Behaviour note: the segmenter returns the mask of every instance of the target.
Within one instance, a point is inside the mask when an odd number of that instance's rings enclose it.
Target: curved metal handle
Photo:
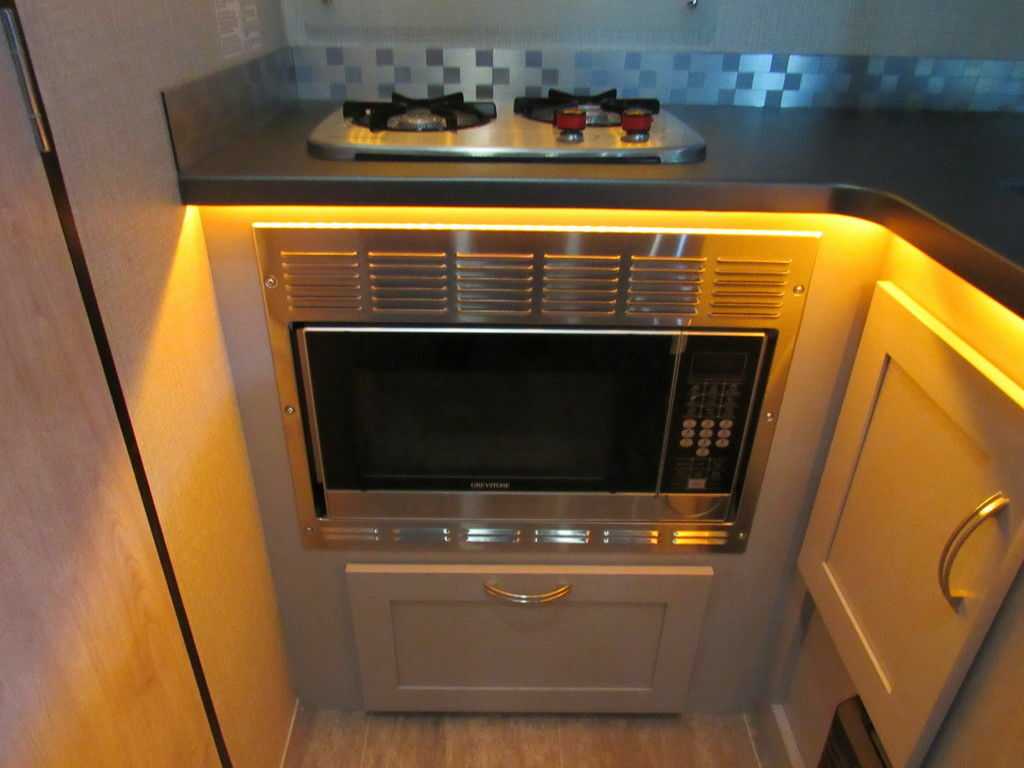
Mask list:
[[[505,591],[491,584],[483,583],[483,588],[487,595],[500,601],[522,605],[534,605],[552,602],[565,597],[572,591],[572,584],[561,585],[550,591],[545,593],[532,595],[528,594],[519,594]]]
[[[1011,500],[1001,492],[997,492],[984,500],[966,517],[957,526],[946,541],[939,559],[938,577],[940,589],[944,597],[955,610],[959,606],[962,596],[953,594],[950,588],[950,577],[954,561],[962,547],[975,530],[987,520],[997,515],[1009,506]]]

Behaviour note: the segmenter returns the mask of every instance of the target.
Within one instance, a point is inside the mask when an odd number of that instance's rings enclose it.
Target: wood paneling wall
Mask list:
[[[219,763],[88,324],[38,153],[34,146],[6,51],[0,51],[0,367],[0,710],[0,765],[4,768],[57,768],[142,765],[158,768],[215,768]]]
[[[76,0],[31,0],[20,11],[85,253],[159,517],[227,747],[236,768],[277,768],[295,705],[286,665],[274,594],[199,222],[179,202],[174,165],[160,100],[160,89],[238,62],[222,57],[213,0],[140,0],[112,5]],[[261,54],[283,43],[279,7],[271,0],[250,3],[260,19]]]

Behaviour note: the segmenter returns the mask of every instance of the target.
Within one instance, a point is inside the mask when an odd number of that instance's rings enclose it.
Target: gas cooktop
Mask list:
[[[614,90],[595,95],[570,94],[552,90],[547,97],[519,97],[513,103],[467,102],[460,92],[429,99],[414,99],[395,93],[389,102],[348,101],[316,127],[308,139],[309,154],[323,159],[448,160],[654,163],[688,163],[703,160],[707,149],[703,138],[679,118],[661,111],[658,100],[619,98]]]

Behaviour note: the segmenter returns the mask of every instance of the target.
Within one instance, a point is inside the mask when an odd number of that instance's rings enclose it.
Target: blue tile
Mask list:
[[[691,58],[690,54],[680,54],[675,55],[673,58],[672,68],[676,71],[684,71],[691,68]]]
[[[327,64],[332,65],[340,65],[344,63],[343,50],[341,47],[332,46],[327,48],[325,52],[325,59]]]
[[[792,91],[799,90],[801,87],[802,79],[803,75],[799,73],[789,73],[784,76],[783,88],[788,91]]]
[[[643,70],[639,72],[638,85],[641,88],[650,88],[655,86],[657,81],[657,73],[652,70]]]
[[[766,92],[763,106],[766,108],[780,108],[783,91],[779,90],[771,90]]]
[[[813,92],[784,91],[781,96],[781,101],[780,106],[784,108],[791,107],[808,107],[812,106],[813,96]]]
[[[743,54],[739,56],[738,71],[743,72],[770,72],[772,64],[772,54]]]
[[[692,71],[688,73],[686,82],[687,82],[688,87],[695,88],[701,88],[705,87],[707,73],[702,71]]]
[[[641,67],[641,54],[638,52],[632,51],[634,52],[626,52],[624,59],[624,68],[628,70],[639,70]]]
[[[526,86],[525,91],[525,96],[533,98],[541,97],[543,94],[543,89],[539,86],[532,86]]]
[[[412,82],[411,67],[395,67],[394,72],[395,84],[411,84]]]
[[[879,85],[880,91],[884,93],[890,93],[896,90],[899,80],[899,76],[895,74],[887,74],[882,76]]]
[[[477,49],[475,52],[475,62],[477,67],[490,67],[494,66],[494,53],[493,49]]]
[[[492,71],[492,83],[495,85],[508,85],[510,82],[510,70],[506,67],[495,67]]]
[[[457,84],[461,82],[461,73],[459,67],[443,67],[443,82],[446,84]]]
[[[488,85],[477,85],[475,88],[475,98],[479,100],[490,100],[494,98],[494,91],[492,86]]]
[[[932,74],[935,64],[935,59],[929,58],[923,58],[917,60],[914,71],[915,76],[926,77]]]
[[[546,68],[541,70],[541,81],[542,85],[555,86],[559,84],[559,71],[554,68]]]
[[[393,66],[394,62],[394,53],[393,49],[387,48],[378,48],[376,51],[376,62],[378,66]]]
[[[525,53],[525,66],[528,68],[539,68],[542,66],[543,56],[542,52],[538,50],[527,50]]]
[[[788,71],[788,64],[789,56],[786,54],[772,54],[772,62],[770,70],[772,72],[779,72],[784,73]]]
[[[741,58],[740,54],[731,53],[722,55],[722,65],[721,67],[722,71],[730,71],[735,72],[739,70],[740,62]]]
[[[752,86],[754,78],[754,73],[750,72],[740,72],[736,79],[736,87],[740,89],[750,89]]]
[[[1014,69],[1014,62],[1010,61],[985,61],[981,63],[980,74],[981,77],[996,78],[1007,78],[1011,77]]]
[[[575,67],[578,69],[588,69],[592,66],[593,58],[592,54],[587,51],[581,51],[576,53],[574,59]]]
[[[792,73],[803,73],[814,74],[818,72],[821,64],[820,58],[816,56],[796,55],[795,54],[788,57],[787,72]]]
[[[785,87],[786,75],[782,73],[764,72],[760,72],[753,75],[752,89],[761,90],[781,90]]]
[[[948,77],[962,77],[966,68],[966,61],[955,59],[943,59],[937,61],[933,70],[933,74],[937,76]]]
[[[766,92],[758,90],[749,90],[737,89],[733,95],[733,104],[737,106],[759,107],[763,107],[765,103]]]

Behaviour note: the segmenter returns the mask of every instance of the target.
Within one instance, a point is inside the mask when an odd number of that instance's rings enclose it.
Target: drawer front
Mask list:
[[[706,567],[632,567],[460,566],[352,564],[346,572],[356,636],[365,709],[394,711],[677,712],[682,706],[714,571]]]

